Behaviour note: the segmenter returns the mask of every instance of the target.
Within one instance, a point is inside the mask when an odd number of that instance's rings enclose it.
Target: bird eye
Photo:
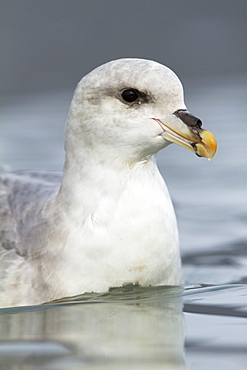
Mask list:
[[[126,89],[128,90],[124,90],[121,95],[123,99],[127,102],[133,102],[138,99],[138,94],[136,90],[132,89]]]

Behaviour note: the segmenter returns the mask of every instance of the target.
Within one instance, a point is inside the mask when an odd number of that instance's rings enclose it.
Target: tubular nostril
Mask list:
[[[178,110],[173,114],[175,115],[181,119],[184,123],[190,127],[192,127],[201,128],[202,124],[202,121],[198,118],[193,115],[187,110],[184,110],[180,109],[182,110]]]

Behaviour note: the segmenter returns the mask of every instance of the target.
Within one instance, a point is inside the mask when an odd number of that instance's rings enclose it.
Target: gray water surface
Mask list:
[[[4,369],[100,369],[104,368],[121,369],[193,369],[197,370],[212,369],[246,369],[247,365],[247,211],[247,184],[246,76],[225,80],[185,81],[185,93],[188,109],[203,120],[205,127],[214,133],[218,141],[218,152],[213,160],[209,162],[174,144],[159,153],[159,167],[167,183],[174,202],[179,224],[185,280],[185,291],[177,287],[155,287],[145,288],[131,286],[101,294],[91,294],[69,298],[41,306],[0,310],[0,367]],[[65,91],[9,98],[2,101],[0,130],[0,162],[14,169],[45,169],[62,170],[63,160],[63,132],[72,91]]]
[[[227,370],[234,369],[246,369],[247,353],[247,337],[246,326],[247,310],[246,303],[247,287],[243,285],[234,285],[188,288],[182,293],[180,287],[156,287],[144,288],[132,286],[116,289],[104,294],[89,294],[61,300],[55,303],[34,307],[3,309],[0,316],[0,363],[2,369],[100,369],[104,368],[123,369],[196,369],[223,368]]]

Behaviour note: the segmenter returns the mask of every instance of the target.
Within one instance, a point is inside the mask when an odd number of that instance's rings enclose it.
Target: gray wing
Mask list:
[[[54,172],[44,172],[20,171],[15,173],[0,172],[0,253],[7,251],[15,251],[16,254],[24,256],[26,253],[26,246],[23,242],[26,230],[28,226],[50,197],[58,191],[61,182],[62,176],[60,173]]]

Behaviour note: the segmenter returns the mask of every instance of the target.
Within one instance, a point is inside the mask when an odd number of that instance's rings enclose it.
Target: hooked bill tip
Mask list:
[[[217,143],[215,138],[213,134],[209,131],[205,130],[201,130],[200,134],[201,142],[200,142],[195,145],[196,153],[197,155],[201,157],[205,157],[209,159],[212,159],[214,156],[216,152],[217,148]]]

